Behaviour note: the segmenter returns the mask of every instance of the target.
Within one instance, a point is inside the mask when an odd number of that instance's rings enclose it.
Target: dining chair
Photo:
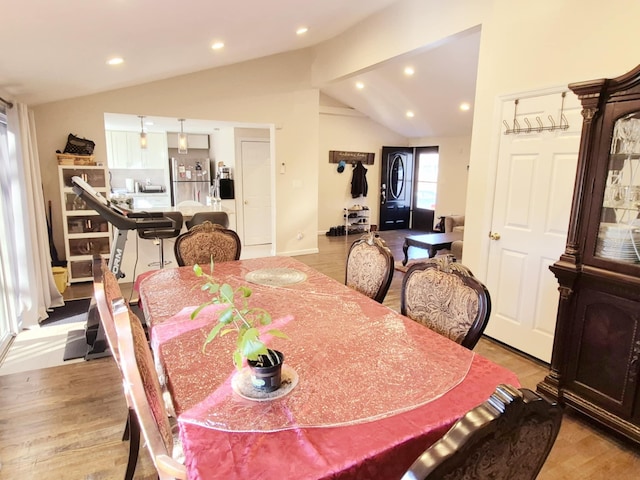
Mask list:
[[[202,224],[196,225],[176,238],[174,247],[174,251],[177,262],[180,266],[193,265],[197,264],[206,265],[210,262],[212,257],[214,262],[220,262],[236,260],[240,259],[241,249],[241,242],[236,232],[205,220]]]
[[[471,272],[467,267],[455,261],[452,255],[444,255],[413,264],[403,276],[401,291],[401,313],[471,350],[475,347],[487,325],[491,310],[491,299],[487,289]]]
[[[221,225],[226,228],[230,227],[229,226],[229,220],[227,212],[217,211],[213,211],[209,212],[198,212],[194,214],[190,220],[186,220],[185,223],[187,229],[191,229],[194,226],[202,223],[205,221],[209,221],[212,223]]]
[[[377,236],[373,231],[362,236],[352,243],[347,256],[345,280],[345,285],[377,301],[382,303],[387,293],[393,277],[394,269],[394,259],[392,254],[383,239]]]
[[[171,261],[165,261],[164,254],[164,239],[175,238],[179,236],[183,225],[183,217],[181,212],[164,212],[164,216],[172,219],[174,223],[173,227],[161,228],[145,228],[137,230],[138,236],[141,238],[154,240],[158,242],[159,250],[159,261],[150,263],[149,266],[158,264],[159,268],[163,268]]]
[[[118,368],[122,371],[116,330],[112,309],[112,301],[123,296],[115,275],[109,269],[106,260],[99,255],[94,255],[92,263],[94,297],[99,317],[109,348]],[[127,389],[125,387],[125,397],[128,411],[122,441],[129,440],[129,452],[125,476],[125,480],[133,480],[138,457],[140,440],[140,430],[136,419],[131,400],[128,395]]]
[[[467,479],[474,480],[494,479],[499,480],[532,480],[536,478],[548,456],[559,432],[563,413],[560,405],[528,389],[519,389],[501,383],[487,401],[469,411],[452,426],[447,433],[424,452],[411,466],[401,480]]]
[[[134,410],[135,417],[144,437],[146,445],[158,474],[160,480],[171,479],[186,479],[187,476],[179,441],[174,435],[164,403],[161,386],[155,370],[154,361],[140,320],[127,306],[122,298],[113,301],[113,310],[122,370],[126,388]]]

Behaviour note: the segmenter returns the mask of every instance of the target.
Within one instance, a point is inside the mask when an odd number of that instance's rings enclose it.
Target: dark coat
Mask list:
[[[367,197],[368,187],[366,176],[367,170],[363,165],[361,161],[358,161],[357,164],[353,170],[353,174],[351,184],[351,192],[352,198],[356,198],[361,195]]]

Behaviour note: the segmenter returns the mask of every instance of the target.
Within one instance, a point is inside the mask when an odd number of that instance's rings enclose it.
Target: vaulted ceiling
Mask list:
[[[0,31],[0,88],[14,99],[33,105],[134,85],[316,45],[345,31],[372,14],[390,6],[399,0],[279,0],[275,3],[262,0],[242,0],[241,4],[220,0],[185,0],[170,4],[149,0],[124,0],[43,2],[39,0],[6,1],[2,8],[3,25]],[[471,31],[441,43],[368,68],[351,77],[321,88],[324,93],[406,137],[470,135],[480,32]],[[107,58],[118,55],[126,61],[115,68],[106,64]],[[210,46],[216,41],[224,41],[225,47],[215,51]],[[470,103],[471,109],[463,113],[458,107],[463,102]],[[296,29],[302,26],[309,27],[305,35],[296,35]],[[403,73],[408,65],[415,71],[411,77]],[[364,88],[356,89],[355,82],[362,82]],[[407,111],[413,111],[413,118],[406,117]]]

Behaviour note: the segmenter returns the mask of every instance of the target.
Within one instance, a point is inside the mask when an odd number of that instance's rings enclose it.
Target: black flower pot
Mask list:
[[[269,349],[269,356],[265,355],[260,355],[257,361],[247,360],[251,371],[251,378],[253,386],[258,389],[266,392],[270,392],[278,389],[281,384],[281,372],[284,356],[281,352]]]

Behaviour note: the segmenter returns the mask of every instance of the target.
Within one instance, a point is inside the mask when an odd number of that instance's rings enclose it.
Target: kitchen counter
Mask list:
[[[147,271],[158,269],[159,247],[154,240],[140,238],[135,230],[125,231],[127,236],[121,268],[126,276],[119,281],[124,282],[133,282],[138,275]],[[135,212],[181,212],[185,221],[191,219],[195,213],[217,211],[226,212],[229,218],[229,228],[236,231],[236,223],[235,210],[226,206],[220,206],[215,209],[211,206],[199,205],[201,206],[175,206],[144,208],[134,208]],[[177,266],[174,252],[175,238],[163,239],[164,260],[172,262],[164,268],[172,268]],[[188,231],[183,223],[182,232]],[[137,194],[148,196],[153,194]]]

